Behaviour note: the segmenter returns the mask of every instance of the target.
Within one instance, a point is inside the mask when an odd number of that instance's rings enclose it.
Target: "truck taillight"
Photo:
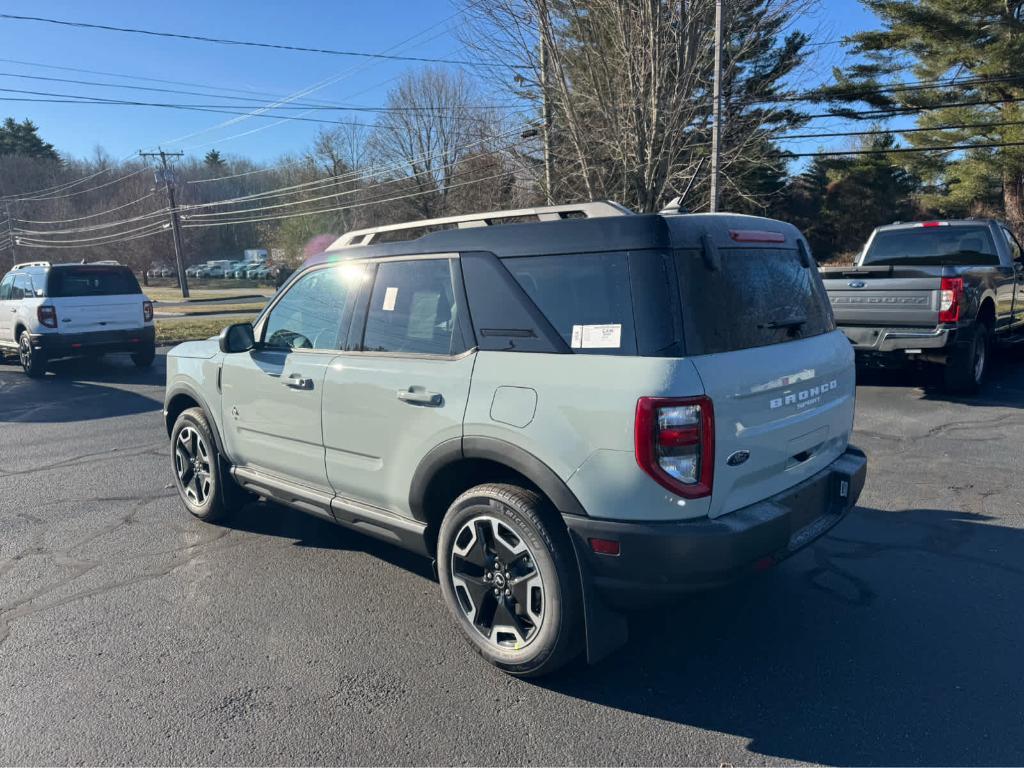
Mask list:
[[[143,316],[144,322],[148,322],[152,321],[153,317],[153,303],[147,300],[143,302]]]
[[[58,322],[55,307],[48,305],[42,305],[37,308],[37,318],[41,325],[48,328],[58,328]]]
[[[635,454],[638,465],[664,488],[684,498],[699,498],[709,496],[712,492],[714,468],[714,421],[712,401],[705,396],[690,398],[663,398],[643,397],[638,400],[635,419]]]
[[[939,323],[958,323],[963,294],[963,278],[942,278],[940,285],[940,294]]]

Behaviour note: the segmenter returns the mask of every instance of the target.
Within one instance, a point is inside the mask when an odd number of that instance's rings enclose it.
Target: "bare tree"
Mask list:
[[[713,0],[492,0],[465,5],[470,20],[461,37],[496,76],[497,83],[519,98],[548,108],[539,110],[541,132],[554,169],[551,192],[561,200],[612,197],[644,211],[656,210],[687,182],[708,152],[713,62]],[[814,0],[735,0],[728,4],[730,25],[725,48],[724,91],[727,95],[728,130],[735,141],[726,143],[722,159],[725,169],[779,157],[769,141],[799,119],[792,110],[763,109],[759,105],[779,92],[781,82],[799,66],[806,37],[794,32],[779,41],[792,17]],[[730,175],[737,195],[743,196],[743,173]]]

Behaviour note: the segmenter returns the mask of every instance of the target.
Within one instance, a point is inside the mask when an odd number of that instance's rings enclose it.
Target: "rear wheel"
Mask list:
[[[472,647],[491,664],[511,674],[526,677],[539,677],[553,672],[576,657],[582,648],[582,605],[578,573],[569,536],[541,496],[534,492],[512,485],[492,484],[475,487],[460,496],[451,506],[442,523],[438,546],[439,576],[445,601]]]
[[[150,367],[153,363],[155,359],[155,347],[150,347],[138,352],[134,352],[131,354],[131,358],[135,366],[140,369],[144,369]]]
[[[46,365],[46,360],[45,353],[32,347],[31,340],[28,331],[23,330],[20,335],[19,340],[19,359],[26,375],[32,378],[38,378],[45,375]]]
[[[958,345],[947,361],[944,372],[944,382],[947,389],[957,393],[972,394],[977,393],[983,384],[988,371],[991,355],[991,331],[985,323],[977,322],[967,331],[969,340],[966,344]]]

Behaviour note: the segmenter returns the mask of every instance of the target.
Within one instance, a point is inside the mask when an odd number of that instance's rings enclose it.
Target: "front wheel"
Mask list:
[[[439,574],[444,600],[472,647],[491,664],[515,676],[536,677],[550,674],[573,659],[582,649],[582,607],[578,571],[569,535],[553,512],[538,493],[512,485],[490,484],[471,488],[452,503],[441,525],[438,548]]]
[[[188,408],[180,414],[175,422],[171,435],[173,467],[176,487],[188,511],[197,518],[209,522],[215,522],[223,519],[244,503],[245,497],[227,472],[227,466],[220,456],[207,417],[201,408]]]
[[[22,331],[19,338],[19,359],[25,373],[31,378],[39,378],[45,375],[46,363],[45,353],[40,350],[34,349],[31,343],[31,339],[28,331]]]

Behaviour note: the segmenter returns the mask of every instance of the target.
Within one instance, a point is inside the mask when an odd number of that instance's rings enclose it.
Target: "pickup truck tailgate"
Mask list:
[[[826,268],[822,270],[822,277],[838,326],[856,325],[896,327],[934,327],[938,322],[941,276],[938,270],[932,273],[926,268],[896,268],[884,267]]]

